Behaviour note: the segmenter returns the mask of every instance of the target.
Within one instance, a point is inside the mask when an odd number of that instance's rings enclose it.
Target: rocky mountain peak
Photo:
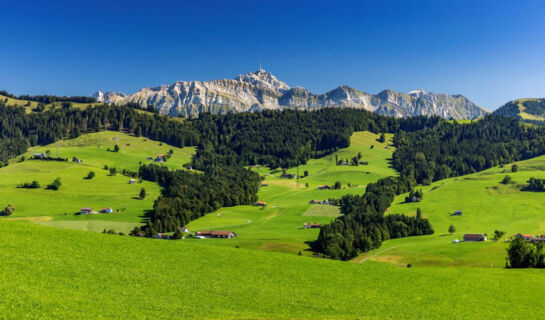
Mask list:
[[[243,82],[251,83],[251,84],[281,91],[285,91],[291,88],[285,83],[279,80],[272,74],[262,69],[260,69],[254,72],[250,72],[243,75],[238,75],[235,80]]]

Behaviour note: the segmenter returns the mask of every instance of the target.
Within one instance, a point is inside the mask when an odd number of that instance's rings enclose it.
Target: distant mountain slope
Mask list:
[[[526,99],[520,99],[511,101],[494,111],[494,114],[521,119],[521,120],[540,121],[545,121],[545,99],[535,98],[528,98]]]
[[[322,94],[315,94],[302,87],[291,88],[285,83],[279,80],[272,74],[263,70],[259,70],[230,79],[206,81],[179,81],[172,84],[142,89],[136,93],[130,95],[109,92],[103,93],[99,91],[92,96],[101,102],[112,103],[137,102],[144,106],[152,105],[159,109],[161,113],[176,116],[196,115],[202,112],[209,112],[218,113],[256,111],[267,109],[298,108],[313,110],[326,107],[344,107],[359,108],[385,115],[400,117],[424,115],[437,115],[445,118],[466,119],[474,119],[487,114],[489,112],[460,95],[437,94],[420,90],[413,91],[406,94],[385,90],[376,95],[369,94],[347,86],[342,86]]]

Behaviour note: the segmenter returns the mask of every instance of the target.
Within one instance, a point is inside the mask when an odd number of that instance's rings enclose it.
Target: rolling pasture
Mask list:
[[[137,170],[140,162],[145,163],[148,156],[154,157],[160,153],[166,154],[170,149],[174,150],[172,157],[164,164],[172,168],[179,168],[191,158],[195,148],[177,148],[144,138],[134,137],[120,133],[104,131],[80,136],[75,139],[61,141],[55,144],[30,148],[24,156],[27,160],[21,162],[21,157],[12,160],[7,167],[0,168],[0,208],[12,203],[16,213],[6,219],[27,219],[40,224],[76,229],[95,231],[110,229],[120,232],[128,232],[142,221],[145,212],[153,207],[153,202],[159,195],[159,185],[145,181],[138,181],[134,184],[129,184],[129,178],[118,173],[113,176],[103,166],[115,167],[120,171],[124,169]],[[68,158],[69,162],[34,160],[28,160],[34,154],[44,152],[49,150],[52,157],[57,157]],[[73,215],[83,207],[91,207],[97,211],[110,206],[115,212],[109,214]],[[36,189],[17,188],[18,184],[37,180],[42,187]],[[62,178],[62,187],[56,191],[44,188],[58,177]],[[137,199],[141,188],[145,188],[147,195],[144,200]],[[96,172],[94,179],[84,179],[90,171]],[[119,152],[106,151],[109,147],[112,151],[115,143],[120,146]],[[72,156],[81,159],[83,163],[72,163]]]
[[[421,208],[423,215],[429,219],[436,233],[429,236],[405,238],[386,241],[381,248],[355,259],[356,262],[364,259],[386,261],[403,265],[410,263],[416,266],[463,266],[504,268],[505,264],[505,250],[507,246],[504,240],[518,233],[530,233],[538,236],[545,233],[545,193],[526,191],[521,190],[526,184],[530,177],[545,178],[545,156],[518,162],[518,172],[511,172],[511,163],[502,168],[497,167],[478,173],[436,182],[429,186],[422,187],[425,195],[421,203],[404,203],[405,194],[397,197],[388,212],[414,215],[417,208]],[[506,236],[499,241],[453,243],[454,239],[463,240],[463,233],[486,233],[490,239],[494,234],[494,230],[506,231]],[[500,183],[507,174],[513,179],[508,185]],[[447,231],[451,224],[455,226],[456,232],[451,236]],[[454,210],[462,210],[462,216],[453,216]]]
[[[407,268],[372,261],[362,264],[358,264],[300,256],[206,245],[201,240],[167,241],[48,228],[24,222],[0,220],[1,260],[10,262],[0,264],[0,277],[11,280],[0,282],[2,297],[0,312],[3,318],[69,318],[88,319],[107,318],[262,319],[446,319],[489,318],[502,319],[535,318],[536,304],[544,298],[542,287],[545,283],[541,270],[518,270],[467,268]]]
[[[389,160],[394,150],[391,144],[392,135],[388,135],[385,143],[378,143],[379,135],[368,132],[355,132],[351,138],[351,146],[333,154],[317,159],[312,159],[305,165],[287,170],[290,173],[303,175],[304,171],[308,171],[308,176],[300,179],[292,179],[280,178],[282,171],[259,167],[254,169],[265,178],[264,183],[259,192],[259,200],[267,203],[265,208],[253,206],[239,206],[224,208],[193,221],[187,226],[191,231],[208,230],[232,230],[239,236],[226,242],[222,239],[205,239],[204,242],[217,245],[294,253],[310,254],[308,242],[317,238],[320,229],[303,229],[303,223],[327,223],[339,215],[338,207],[310,204],[310,200],[326,200],[332,198],[339,198],[346,194],[364,194],[367,183],[374,182],[380,178],[398,174],[390,166]],[[349,160],[360,152],[363,160],[368,161],[369,165],[349,166],[340,166],[335,164],[335,156],[340,160]],[[317,190],[318,185],[332,185],[339,180],[343,188],[335,190]]]

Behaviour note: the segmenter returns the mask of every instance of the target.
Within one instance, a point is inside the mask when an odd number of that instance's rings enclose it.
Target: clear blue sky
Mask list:
[[[373,94],[387,88],[403,92],[421,88],[434,92],[463,94],[484,107],[494,109],[509,100],[524,97],[545,97],[545,1],[453,1],[393,1],[235,1],[2,1],[0,12],[0,88],[18,94],[89,95],[97,90],[132,93],[143,87],[166,84],[179,80],[208,80],[234,77],[238,74],[256,70],[260,61],[264,68],[292,86],[301,85],[316,93],[322,93],[341,85],[348,85]]]

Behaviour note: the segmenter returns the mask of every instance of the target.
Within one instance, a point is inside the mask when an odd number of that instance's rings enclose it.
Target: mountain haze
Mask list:
[[[302,87],[291,87],[279,80],[269,72],[263,70],[259,70],[229,79],[206,81],[179,81],[169,85],[145,88],[133,94],[128,95],[112,92],[103,93],[99,91],[92,95],[100,102],[117,103],[135,102],[145,106],[153,105],[163,114],[186,117],[204,112],[219,113],[257,111],[267,109],[297,108],[302,109],[314,110],[326,107],[346,107],[363,109],[380,114],[398,117],[404,117],[424,115],[436,115],[445,118],[466,119],[474,119],[487,114],[488,112],[461,95],[436,94],[422,90],[411,91],[407,94],[386,90],[375,95],[363,92],[347,86],[341,86],[322,94],[315,94]]]

